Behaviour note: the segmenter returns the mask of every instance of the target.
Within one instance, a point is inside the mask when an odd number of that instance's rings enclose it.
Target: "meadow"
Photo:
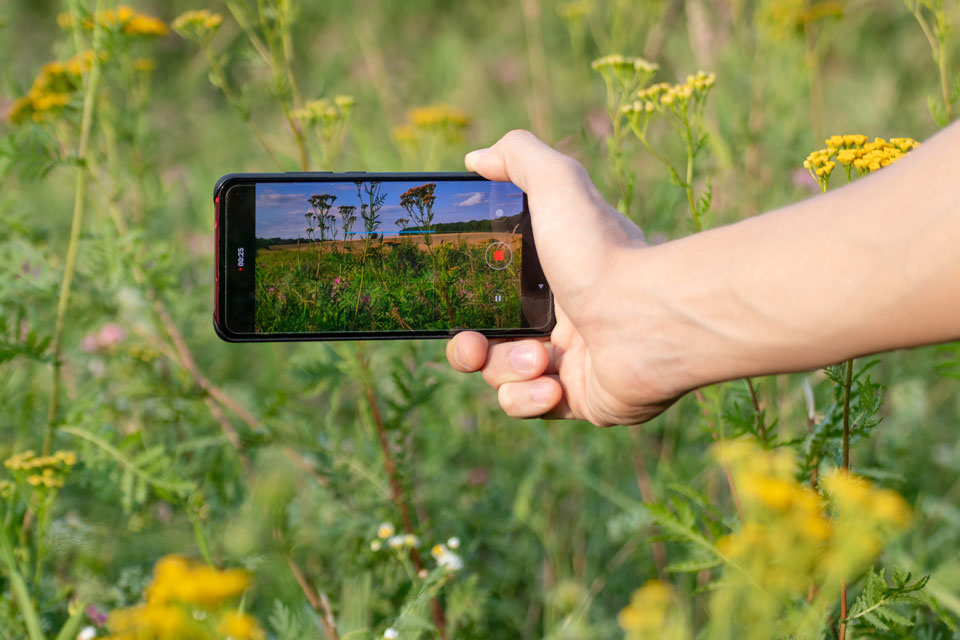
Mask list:
[[[104,0],[11,0],[0,8],[0,461],[0,640],[138,639],[324,640],[490,638],[726,640],[960,638],[960,344],[949,344],[838,363],[823,370],[727,382],[693,392],[649,425],[598,429],[589,424],[507,419],[482,379],[449,370],[441,341],[227,345],[213,334],[213,184],[223,173],[300,170],[459,171],[465,151],[487,146],[511,128],[527,128],[583,163],[608,201],[659,243],[752,216],[883,170],[953,120],[960,91],[956,30],[960,4],[953,0],[565,0],[147,1],[128,6]],[[382,281],[368,320],[442,315],[424,277],[414,276],[408,292]],[[310,295],[290,274],[291,248],[262,250],[289,300]],[[422,250],[376,243],[373,260],[423,262]],[[365,294],[347,273],[355,315]],[[451,251],[449,260],[476,263],[467,249]],[[487,280],[464,287],[481,298]]]
[[[404,234],[396,238],[367,241],[363,239],[277,245],[256,250],[256,329],[258,333],[366,330],[378,331],[444,330],[453,327],[488,328],[520,327],[521,323],[519,278],[521,247],[519,234],[467,233],[430,235],[430,245],[426,241],[426,234]],[[490,244],[507,241],[513,250],[513,258],[506,269],[491,270],[485,262],[485,252]]]

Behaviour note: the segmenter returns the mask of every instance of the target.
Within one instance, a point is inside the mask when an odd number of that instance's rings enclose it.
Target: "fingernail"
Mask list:
[[[483,148],[481,149],[475,150],[468,153],[465,157],[465,164],[468,166],[477,161],[488,151],[488,148]]]
[[[527,344],[520,344],[512,349],[508,355],[508,362],[513,369],[521,373],[527,373],[532,371],[536,363],[537,356],[532,346]]]
[[[530,398],[533,403],[540,405],[546,404],[551,401],[555,393],[553,383],[547,380],[542,380],[535,383],[532,387],[530,393]]]

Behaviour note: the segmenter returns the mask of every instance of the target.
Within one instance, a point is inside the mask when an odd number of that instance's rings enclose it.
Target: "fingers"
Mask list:
[[[448,360],[455,370],[467,373],[479,371],[486,382],[498,390],[498,399],[505,412],[512,417],[523,418],[542,416],[559,419],[571,417],[570,411],[563,399],[562,387],[556,375],[543,375],[547,372],[555,374],[555,350],[553,345],[539,340],[489,341],[481,334],[474,332],[461,332],[448,342],[446,352]]]
[[[556,377],[552,376],[544,376],[534,380],[511,382],[505,383],[498,388],[498,400],[505,413],[510,416],[516,418],[554,417],[558,418],[569,417],[568,410],[563,402],[563,389]]]
[[[512,182],[529,194],[544,186],[544,182],[552,183],[559,179],[575,176],[578,180],[589,179],[581,166],[572,158],[555,150],[528,131],[522,130],[515,130],[507,133],[491,147],[471,152],[465,158],[466,167],[491,180]]]
[[[547,348],[543,342],[536,340],[519,340],[494,344],[489,348],[486,363],[481,372],[484,379],[491,387],[498,388],[505,383],[531,380],[543,374],[550,362],[550,356]]]
[[[551,354],[546,343],[538,340],[519,340],[511,341],[489,340],[478,332],[464,331],[454,336],[447,344],[446,353],[448,361],[455,370],[465,373],[480,371],[485,381],[495,388],[507,382],[532,379],[544,373],[551,361]]]

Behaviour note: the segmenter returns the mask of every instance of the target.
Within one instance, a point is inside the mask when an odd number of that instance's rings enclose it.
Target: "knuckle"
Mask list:
[[[513,129],[504,134],[501,141],[509,145],[526,142],[535,137],[530,131],[523,129]]]

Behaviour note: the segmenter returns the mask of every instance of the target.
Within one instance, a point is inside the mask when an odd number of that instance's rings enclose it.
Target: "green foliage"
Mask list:
[[[850,610],[847,621],[858,621],[857,626],[868,632],[882,632],[894,630],[902,633],[906,628],[914,626],[915,622],[894,609],[897,605],[912,605],[914,609],[927,606],[928,600],[921,592],[929,581],[929,575],[910,583],[911,574],[897,569],[893,570],[890,583],[888,583],[882,568],[877,573],[871,568],[865,577],[863,588]]]
[[[0,515],[5,550],[0,567],[0,638],[74,638],[79,624],[93,624],[82,603],[103,614],[140,602],[157,558],[173,552],[252,571],[255,585],[242,602],[273,640],[323,639],[374,640],[393,627],[405,638],[438,638],[437,606],[450,637],[622,638],[617,618],[636,588],[655,576],[672,584],[672,609],[705,639],[725,620],[748,620],[750,602],[767,602],[745,576],[765,575],[747,556],[730,556],[729,541],[744,529],[737,507],[756,499],[707,453],[717,440],[748,439],[767,452],[796,452],[795,482],[807,486],[842,463],[845,399],[853,469],[899,491],[916,510],[913,528],[878,551],[876,570],[849,576],[848,636],[945,638],[960,628],[955,400],[960,346],[900,353],[854,367],[848,394],[843,365],[817,373],[728,382],[690,395],[649,426],[598,431],[586,424],[507,420],[484,382],[452,373],[438,343],[226,345],[210,329],[212,261],[210,185],[227,170],[364,170],[461,169],[464,151],[488,145],[510,127],[527,126],[583,162],[605,195],[644,227],[649,239],[679,237],[698,225],[725,224],[806,196],[817,186],[793,177],[816,122],[923,137],[934,132],[922,98],[936,91],[938,122],[955,106],[956,87],[949,78],[945,103],[928,57],[915,55],[926,36],[900,2],[852,6],[815,40],[824,90],[819,110],[813,105],[805,30],[813,23],[791,3],[597,2],[503,4],[386,0],[370,11],[352,3],[229,0],[221,22],[202,17],[180,35],[130,38],[120,28],[58,31],[55,7],[20,2],[4,8],[0,57],[8,63],[0,110],[24,96],[45,63],[97,45],[100,86],[84,126],[82,87],[46,122],[0,123],[0,460],[30,449],[75,450],[78,462],[56,491],[33,487],[24,475],[0,468]],[[349,281],[341,311],[378,323],[456,311],[473,324],[487,317],[457,286],[470,265],[482,262],[476,248],[382,238],[385,194],[364,182],[352,225],[336,202],[321,202],[313,221],[318,241],[366,234],[356,256],[303,243],[297,267],[295,244],[259,243],[287,300],[298,299],[304,324],[338,308],[325,303],[339,274]],[[684,116],[671,115],[631,138],[623,108],[651,78],[646,66],[628,75],[590,75],[590,60],[613,52],[647,56],[673,79],[709,62],[718,84]],[[788,629],[808,629],[807,637],[836,637],[839,588],[809,606],[805,580],[799,596],[775,602],[764,624],[730,630],[731,637],[785,638]],[[444,569],[430,551],[456,536],[462,570]],[[450,233],[495,231],[438,225],[416,206],[406,225]],[[418,540],[396,548],[377,534],[383,523]],[[152,6],[166,23],[193,5],[176,0]],[[738,615],[713,614],[713,598],[734,593]],[[402,121],[414,129],[416,159],[394,134]],[[83,182],[82,219],[71,235],[75,194]],[[56,314],[68,271],[72,276],[60,327]],[[776,33],[753,21],[768,13],[783,23]],[[467,279],[466,290],[480,300],[488,282]],[[83,15],[95,14],[94,2],[70,2]],[[384,280],[382,273],[406,273],[405,284]],[[412,109],[442,101],[469,109],[440,108]],[[907,566],[918,580],[882,567]]]

